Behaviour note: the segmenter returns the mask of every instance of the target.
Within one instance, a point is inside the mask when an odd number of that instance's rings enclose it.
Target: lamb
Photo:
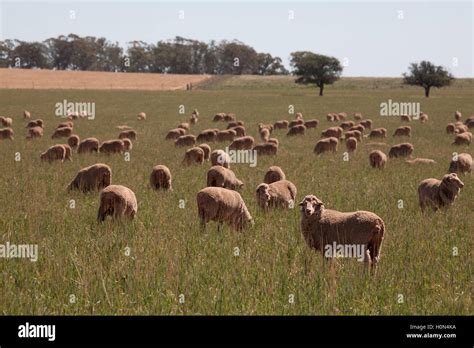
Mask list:
[[[323,131],[322,132],[322,138],[326,138],[333,137],[340,139],[341,138],[343,133],[343,129],[340,127],[331,127]]]
[[[460,121],[462,117],[462,113],[460,111],[456,111],[454,114],[454,117],[456,121]]]
[[[137,119],[140,120],[145,120],[146,118],[146,114],[145,112],[141,112],[137,114]]]
[[[449,123],[446,127],[446,133],[449,134],[454,134],[455,132],[455,125],[453,123]]]
[[[269,129],[265,128],[263,128],[259,130],[260,138],[261,136],[262,141],[267,142],[270,136],[270,133]]]
[[[59,161],[63,162],[65,160],[66,154],[66,148],[62,145],[53,145],[46,151],[41,154],[40,157],[42,161],[46,161],[50,163],[54,161]]]
[[[218,187],[207,187],[197,193],[197,199],[198,213],[200,220],[201,228],[204,228],[209,221],[215,221],[219,223],[219,229],[223,222],[228,224],[233,228],[240,231],[253,224],[253,220],[241,196],[238,192]]]
[[[423,180],[418,187],[419,203],[420,207],[423,211],[428,206],[432,208],[435,211],[443,207],[452,205],[464,184],[458,177],[456,173],[451,173],[443,176],[442,180],[431,178]]]
[[[291,182],[287,180],[280,180],[270,184],[264,183],[257,186],[256,193],[256,198],[258,206],[263,210],[267,210],[272,207],[286,208],[291,209],[293,208],[295,203],[297,191],[296,186]]]
[[[389,154],[390,159],[391,158],[404,157],[411,156],[414,150],[414,146],[412,144],[408,143],[403,143],[392,146],[390,149]]]
[[[73,129],[70,127],[64,127],[56,129],[51,138],[53,139],[57,138],[68,137],[72,135]]]
[[[363,125],[366,129],[371,129],[372,125],[372,120],[368,119],[366,120],[364,120],[359,123],[359,124]]]
[[[297,119],[296,120],[292,120],[290,123],[289,121],[288,128],[290,128],[300,125],[304,125],[304,121],[301,119]]]
[[[235,190],[242,189],[244,185],[243,182],[238,179],[237,178],[232,170],[223,167],[218,165],[210,167],[207,173],[207,187],[223,187],[228,189]]]
[[[385,232],[385,225],[383,220],[375,214],[367,211],[345,212],[340,212],[335,210],[325,209],[323,202],[314,195],[307,195],[299,204],[301,207],[301,227],[302,233],[307,244],[310,248],[320,251],[327,257],[327,246],[340,245],[363,245],[365,253],[364,260],[368,266],[370,265],[375,273],[377,265],[380,260],[380,254]]]
[[[472,138],[472,133],[470,132],[463,132],[465,133],[458,134],[456,135],[453,143],[451,144],[454,145],[470,145]]]
[[[31,113],[29,111],[25,110],[24,109],[23,116],[25,118],[29,118],[27,119],[31,118]]]
[[[471,173],[473,165],[473,160],[471,155],[467,153],[462,153],[455,156],[450,163],[448,173]]]
[[[308,120],[304,122],[304,125],[307,129],[312,128],[317,128],[318,124],[319,124],[319,120],[315,119],[310,119],[312,120]]]
[[[44,123],[42,119],[38,119],[28,122],[27,126],[24,128],[29,128],[37,126],[44,128]]]
[[[118,139],[122,139],[127,138],[131,140],[136,140],[137,138],[137,133],[135,130],[131,129],[132,130],[125,130],[119,133]]]
[[[337,152],[338,140],[336,137],[329,137],[320,140],[317,142],[313,151],[315,153],[319,155],[325,152]]]
[[[264,183],[269,184],[282,180],[286,180],[286,176],[282,169],[278,166],[270,166],[265,174],[264,179]]]
[[[236,132],[236,136],[241,137],[246,135],[246,131],[244,126],[235,126],[231,128],[230,129]]]
[[[229,146],[230,151],[231,150],[249,150],[253,148],[255,143],[255,139],[251,136],[243,136],[245,137],[240,137],[235,139]]]
[[[218,130],[212,129],[204,129],[197,137],[197,141],[200,142],[214,142],[216,139],[216,137]]]
[[[12,128],[2,128],[4,129],[0,129],[0,140],[5,139],[15,140],[14,139],[14,132]]]
[[[204,160],[210,160],[211,149],[209,145],[207,144],[200,144],[199,147],[203,150],[204,154]]]
[[[114,220],[123,217],[129,217],[132,221],[137,213],[138,207],[136,197],[133,191],[126,187],[121,185],[109,185],[100,192],[100,204],[97,218],[99,222],[103,222],[107,216],[111,216]]]
[[[362,141],[362,133],[360,131],[356,130],[352,130],[344,133],[345,140],[346,139],[351,138],[351,137],[356,139],[358,142]]]
[[[193,135],[182,135],[175,140],[174,145],[180,147],[187,146],[191,146],[195,145],[196,141],[196,137]]]
[[[1,116],[0,117],[0,124],[4,125],[2,126],[4,127],[8,127],[6,128],[10,127],[11,129],[13,122],[14,121],[10,118],[5,117]]]
[[[348,137],[350,138],[346,138],[346,143],[345,141],[346,148],[348,152],[355,152],[357,148],[358,143],[357,139],[353,137]]]
[[[424,158],[417,158],[410,160],[406,160],[406,162],[412,165],[422,164],[423,165],[427,165],[436,164],[436,161],[432,159]]]
[[[172,184],[172,176],[170,171],[168,167],[164,165],[157,165],[153,167],[152,172],[150,176],[150,186],[155,190],[168,190],[173,191]]]
[[[286,135],[288,136],[305,135],[306,126],[302,124],[301,125],[297,125],[290,127]]]
[[[344,131],[348,130],[352,127],[354,126],[354,122],[352,121],[345,121],[340,124],[340,126]]]
[[[393,135],[394,136],[406,136],[411,137],[411,127],[409,126],[401,126],[396,129]]]
[[[224,130],[220,131],[216,134],[216,138],[217,142],[233,141],[236,136],[237,135],[235,130],[229,129],[228,130]]]
[[[110,154],[117,153],[122,153],[124,149],[124,144],[122,140],[118,139],[112,139],[114,140],[105,141],[100,145],[99,152],[102,153]]]
[[[133,146],[133,145],[130,139],[126,138],[124,138],[123,140],[122,138],[123,145],[123,149],[124,151],[128,151],[132,150]]]
[[[84,192],[99,190],[108,186],[111,184],[112,173],[111,168],[107,165],[102,163],[99,163],[83,168],[78,172],[76,176],[68,186],[67,189],[68,191],[77,190]]]
[[[78,150],[77,149],[78,154],[86,153],[99,152],[99,140],[95,138],[86,138],[79,143]]]
[[[230,156],[224,151],[219,149],[212,151],[212,152],[210,156],[212,166],[220,165],[226,168],[230,168],[230,160],[231,162]]]
[[[403,115],[400,117],[402,122],[411,122],[411,116],[407,115]]]
[[[174,128],[176,129],[171,129],[167,134],[165,138],[167,140],[175,140],[179,137],[186,134],[186,130],[181,128]]]
[[[384,128],[378,128],[371,130],[371,131],[368,136],[370,138],[386,138],[386,136],[387,130]]]
[[[276,121],[274,124],[274,129],[288,129],[289,122],[286,120],[279,120],[281,121]]]
[[[80,139],[78,135],[74,135],[74,134],[70,136],[67,141],[69,146],[74,149],[77,149],[79,145],[80,141]]]
[[[385,167],[387,161],[387,157],[386,154],[379,150],[374,150],[370,152],[369,157],[369,162],[371,166],[372,167],[381,169]]]
[[[37,126],[28,129],[28,134],[26,138],[29,139],[41,138],[43,135],[43,128]]]
[[[253,147],[253,150],[256,151],[257,155],[268,155],[272,156],[273,155],[277,155],[278,149],[278,145],[277,145],[273,143],[265,143],[261,144],[258,144]]]
[[[187,165],[196,164],[203,164],[204,162],[204,150],[200,147],[195,147],[188,149],[185,153],[183,163]]]

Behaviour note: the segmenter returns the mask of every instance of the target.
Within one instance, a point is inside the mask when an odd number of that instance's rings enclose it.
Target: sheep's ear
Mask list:
[[[298,203],[299,206],[303,206],[305,202],[305,200],[302,201]]]

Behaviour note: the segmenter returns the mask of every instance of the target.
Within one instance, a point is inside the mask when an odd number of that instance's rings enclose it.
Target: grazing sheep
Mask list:
[[[199,117],[199,113],[198,109],[194,109],[192,113],[192,115],[195,115],[193,116]]]
[[[348,137],[350,138],[346,138],[345,144],[348,152],[355,152],[357,148],[358,141],[357,139],[353,137]]]
[[[296,125],[291,127],[290,127],[286,135],[288,136],[305,135],[306,126],[304,125]]]
[[[272,156],[273,155],[277,155],[278,149],[278,145],[277,145],[273,143],[265,143],[261,144],[258,144],[253,147],[253,150],[256,151],[257,155],[268,155]]]
[[[327,137],[329,138],[324,138],[318,141],[315,146],[313,152],[316,154],[321,154],[325,152],[337,152],[338,140],[336,137]]]
[[[72,151],[71,147],[67,144],[58,144],[61,145],[65,148],[66,151],[64,160],[67,160],[72,161]]]
[[[419,119],[421,123],[423,123],[427,122],[429,118],[428,114],[427,114],[423,112],[421,113],[420,114]]]
[[[99,190],[108,186],[111,184],[111,180],[112,174],[111,168],[107,165],[102,163],[98,163],[81,169],[76,176],[68,186],[68,191],[75,190],[79,190],[83,192],[87,192],[97,190]]]
[[[466,125],[471,122],[474,121],[474,115],[469,117],[465,120],[464,124]]]
[[[137,114],[137,119],[140,120],[145,120],[146,118],[146,114],[145,112],[141,112]]]
[[[124,151],[128,151],[132,150],[133,146],[133,145],[130,139],[126,138],[124,138],[123,140],[122,138],[123,144],[123,149]]]
[[[362,133],[360,131],[356,130],[352,130],[344,133],[345,140],[346,139],[351,138],[351,137],[356,139],[357,141],[361,142],[362,140]]]
[[[462,153],[457,155],[457,156],[453,158],[450,164],[448,172],[451,173],[471,173],[473,165],[473,160],[471,155],[467,153]]]
[[[345,121],[340,124],[340,126],[344,131],[348,130],[355,125],[353,121]]]
[[[455,125],[453,123],[449,123],[446,127],[446,133],[449,134],[454,134],[455,132]]]
[[[79,145],[80,141],[80,139],[78,135],[74,135],[74,134],[70,136],[67,141],[68,145],[73,149],[77,149]]]
[[[224,121],[229,122],[234,121],[236,120],[235,115],[234,113],[226,113],[224,116]]]
[[[0,140],[5,139],[15,140],[14,139],[14,132],[12,128],[2,128],[4,129],[0,129]]]
[[[460,190],[465,185],[458,177],[456,173],[451,173],[443,176],[442,180],[440,180],[433,178],[426,179],[421,182],[418,188],[419,202],[420,207],[423,211],[428,205],[435,211],[443,207],[448,206],[453,204]]]
[[[63,128],[56,129],[51,138],[53,139],[57,138],[68,137],[72,135],[73,129],[70,127],[61,127]]]
[[[474,128],[474,120],[469,120],[466,122],[466,126],[468,127],[468,129]]]
[[[197,123],[198,121],[198,117],[196,115],[192,114],[189,121],[191,125],[192,123],[193,125]]]
[[[411,122],[411,116],[407,115],[403,115],[400,117],[402,122]]]
[[[230,168],[230,156],[224,151],[219,149],[212,151],[212,152],[210,157],[212,166],[220,165],[226,168]]]
[[[202,229],[210,221],[215,221],[219,223],[219,229],[223,222],[228,224],[236,230],[241,230],[253,224],[253,220],[241,196],[238,192],[219,187],[207,187],[197,193],[197,199],[198,213]]]
[[[204,154],[204,160],[210,160],[211,148],[208,144],[199,144],[201,145],[197,145],[203,150]]]
[[[4,125],[2,126],[4,127],[11,128],[13,123],[13,120],[11,118],[7,118],[2,116],[0,116],[0,124]]]
[[[394,136],[406,136],[411,137],[411,127],[409,126],[401,126],[396,129],[393,135]]]
[[[43,136],[43,128],[39,127],[31,127],[33,128],[28,128],[28,134],[26,137],[27,139],[31,139],[40,138]]]
[[[216,136],[217,143],[218,142],[233,141],[237,134],[236,131],[232,130],[233,129],[229,129],[227,130],[223,130],[218,132]]]
[[[228,121],[227,129],[229,129],[240,126],[244,126],[244,122],[242,121],[230,121],[229,123]]]
[[[360,121],[360,123],[359,124],[363,126],[367,129],[371,129],[372,125],[372,120],[368,119],[366,120]]]
[[[262,141],[267,142],[270,136],[270,132],[267,128],[263,128],[259,130],[259,133]]]
[[[286,120],[279,120],[281,121],[276,121],[274,124],[274,129],[288,129],[289,122]]]
[[[238,179],[237,178],[232,170],[223,167],[219,165],[217,165],[210,168],[207,173],[207,187],[222,187],[234,190],[242,189],[244,185],[243,182]]]
[[[342,121],[346,120],[347,116],[347,113],[343,112],[342,112],[338,114],[337,114],[339,122],[340,120],[344,120]]]
[[[230,129],[236,132],[236,136],[239,137],[245,136],[246,135],[246,131],[244,126],[235,126],[231,128]]]
[[[27,119],[31,118],[31,113],[29,111],[25,110],[24,109],[23,116],[25,118],[29,118]]]
[[[78,154],[86,153],[99,152],[99,140],[95,138],[86,138],[79,143],[78,150],[77,149]]]
[[[318,124],[319,124],[319,120],[315,119],[310,119],[312,120],[308,120],[304,122],[304,126],[308,129],[309,128],[317,128]]]
[[[414,150],[414,146],[412,144],[408,143],[400,143],[402,144],[398,144],[391,147],[389,153],[389,158],[405,157],[410,156],[411,156]]]
[[[200,147],[195,147],[188,149],[185,153],[183,162],[187,165],[196,164],[203,164],[204,162],[204,150]]]
[[[456,111],[454,114],[454,117],[456,121],[460,121],[462,117],[462,113],[460,111]]]
[[[136,140],[137,138],[137,133],[135,130],[131,129],[132,130],[125,130],[119,133],[118,139],[123,139],[127,138],[131,140]]]
[[[270,166],[267,171],[264,177],[264,183],[269,184],[282,180],[286,180],[286,176],[282,169],[278,166]]]
[[[214,122],[224,121],[224,118],[225,114],[223,113],[219,113],[215,115],[213,119],[213,123]]]
[[[348,130],[351,131],[358,131],[362,134],[364,133],[365,129],[365,128],[362,124],[358,124],[358,125],[353,126]]]
[[[462,124],[455,124],[455,133],[458,134],[464,133],[469,131],[469,129],[466,125]]]
[[[343,133],[343,129],[340,127],[331,127],[327,129],[323,131],[322,130],[321,137],[324,138],[334,137],[338,139],[340,139],[341,138]]]
[[[172,176],[170,171],[168,167],[164,165],[157,165],[153,167],[152,172],[150,176],[150,183],[151,187],[155,190],[168,190],[172,191]]]
[[[307,195],[299,204],[301,207],[301,229],[305,240],[308,246],[313,249],[322,252],[326,257],[327,245],[360,245],[364,247],[365,256],[364,261],[375,270],[380,259],[380,252],[384,237],[385,229],[384,221],[374,213],[366,211],[346,212],[340,212],[335,210],[325,209],[323,202],[314,195]]]
[[[193,135],[182,135],[175,140],[175,146],[181,147],[186,146],[191,146],[195,145],[196,141],[196,137]]]
[[[197,137],[197,142],[214,142],[216,139],[216,137],[218,130],[212,129],[204,129]]]
[[[189,123],[185,122],[180,123],[177,127],[178,128],[179,128],[183,129],[187,131],[191,128],[190,127]]]
[[[46,161],[50,163],[54,161],[59,161],[63,162],[65,160],[66,154],[66,148],[62,145],[54,145],[40,155],[40,157],[42,161]]]
[[[300,125],[304,125],[304,121],[301,119],[297,119],[296,120],[292,120],[290,123],[289,121],[288,128],[290,128]]]
[[[336,117],[331,113],[330,113],[326,115],[327,121],[332,122],[336,120]]]
[[[175,140],[179,137],[186,134],[186,130],[181,128],[177,128],[175,129],[171,129],[167,134],[165,138],[167,140]]]
[[[357,112],[353,114],[354,119],[357,120],[362,120],[363,117],[361,113],[359,112]]]
[[[66,121],[68,122],[63,122],[57,125],[56,129],[67,127],[72,128],[74,128],[74,123],[71,121]]]
[[[297,191],[296,186],[291,182],[287,180],[280,180],[269,184],[265,183],[258,185],[256,192],[256,196],[257,204],[261,209],[266,210],[272,207],[285,208],[292,209],[295,203]]]
[[[123,217],[127,217],[134,220],[138,207],[136,197],[133,191],[126,187],[121,185],[109,185],[100,192],[100,204],[97,218],[99,222],[103,222],[107,216],[111,216],[114,220]]]
[[[271,143],[275,144],[278,148],[279,145],[279,142],[277,138],[271,138],[266,142]]]
[[[422,165],[426,164],[428,165],[432,164],[436,164],[436,161],[432,159],[424,158],[417,158],[410,160],[406,160],[406,162],[412,165],[422,164]]]
[[[124,144],[122,140],[118,139],[112,139],[114,140],[105,141],[100,145],[99,152],[102,153],[110,154],[117,153],[122,153],[124,149]]]
[[[250,136],[243,136],[245,137],[241,137],[237,138],[230,144],[229,149],[232,150],[249,150],[253,148],[255,143],[254,137]]]
[[[371,167],[380,169],[384,168],[387,162],[387,158],[386,154],[379,150],[374,150],[370,152],[369,157],[369,162],[371,166]]]
[[[456,135],[453,143],[451,144],[454,145],[470,145],[472,138],[472,133],[470,132],[463,132],[465,133],[458,134]]]
[[[35,119],[37,120],[33,120],[29,122],[28,123],[25,128],[29,128],[37,126],[44,128],[44,123],[42,119]]]
[[[371,130],[371,131],[368,136],[370,138],[386,138],[386,136],[387,130],[384,128],[378,128]]]

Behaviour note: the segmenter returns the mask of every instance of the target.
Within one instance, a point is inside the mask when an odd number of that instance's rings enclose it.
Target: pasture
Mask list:
[[[0,310],[2,314],[48,314],[71,315],[83,314],[244,315],[411,315],[462,315],[473,314],[473,289],[474,175],[459,175],[465,185],[454,205],[445,211],[421,213],[418,205],[417,188],[420,181],[429,177],[440,178],[447,172],[453,151],[473,153],[472,147],[455,147],[445,129],[447,123],[454,122],[453,111],[460,110],[464,117],[474,114],[474,84],[472,80],[458,80],[449,88],[433,91],[429,99],[424,98],[422,89],[401,86],[398,79],[344,79],[326,88],[324,97],[318,97],[316,89],[296,85],[288,78],[225,77],[207,81],[194,91],[0,90],[0,115],[14,118],[15,141],[0,140],[0,243],[38,244],[38,262],[21,259],[0,259]],[[318,128],[307,130],[306,135],[288,138],[284,130],[275,130],[272,135],[280,140],[277,157],[259,156],[256,168],[245,164],[232,164],[231,168],[245,184],[241,194],[255,221],[255,227],[238,233],[225,226],[219,233],[216,224],[210,223],[205,231],[200,231],[195,194],[206,185],[206,173],[210,165],[184,167],[181,163],[185,150],[164,139],[168,130],[189,119],[192,109],[199,109],[200,121],[189,132],[196,135],[204,128],[226,128],[226,123],[212,123],[212,116],[218,112],[235,112],[237,119],[244,121],[248,133],[258,139],[257,123],[295,118],[287,113],[290,104],[307,119],[320,120]],[[255,203],[255,190],[270,165],[279,165],[298,189],[298,202],[307,194],[315,194],[331,209],[343,211],[369,210],[384,218],[386,233],[376,277],[366,276],[360,263],[352,259],[339,259],[330,268],[319,254],[308,248],[301,234],[299,209],[262,213]],[[383,171],[369,167],[367,138],[360,144],[357,152],[344,162],[345,145],[340,142],[337,154],[313,155],[313,148],[323,129],[337,124],[326,121],[326,113],[344,111],[351,115],[359,111],[377,127],[388,128],[386,154],[391,145],[407,141],[415,146],[414,157],[433,158],[437,163],[430,166],[410,166],[402,159],[390,160]],[[62,100],[96,102],[96,119],[74,121],[74,132],[82,138],[95,137],[102,141],[116,138],[119,132],[116,125],[128,124],[139,134],[127,162],[122,155],[73,155],[73,162],[47,164],[40,161],[40,154],[51,145],[67,141],[51,139],[55,126],[63,120],[54,115],[54,105]],[[79,169],[100,162],[112,167],[112,183],[127,186],[135,192],[138,200],[138,213],[134,221],[96,223],[99,193],[69,193],[64,190]],[[429,114],[429,122],[412,121],[412,138],[392,138],[393,130],[402,124],[398,117],[380,117],[380,103],[389,101],[421,102],[421,110]],[[166,164],[173,174],[173,192],[157,192],[148,187],[153,165]],[[45,121],[45,135],[40,140],[27,141],[23,109]],[[141,111],[148,113],[146,121],[137,121],[136,114]],[[223,149],[230,143],[210,143],[212,149]],[[179,114],[180,104],[185,106],[185,114]]]

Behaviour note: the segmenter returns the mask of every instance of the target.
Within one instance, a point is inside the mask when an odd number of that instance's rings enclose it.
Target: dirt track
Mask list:
[[[210,75],[189,75],[167,74],[137,73],[92,72],[71,71],[36,70],[18,69],[0,69],[0,89],[72,89],[141,90],[186,90],[186,84],[192,83],[194,86],[213,77]]]

